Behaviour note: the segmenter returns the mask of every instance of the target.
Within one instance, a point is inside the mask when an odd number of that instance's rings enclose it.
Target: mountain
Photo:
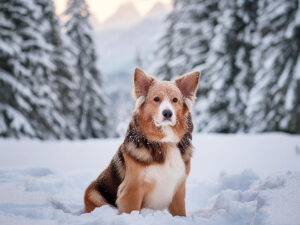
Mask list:
[[[99,27],[95,27],[95,35],[96,45],[100,59],[101,66],[105,74],[110,74],[125,70],[130,71],[131,67],[135,65],[135,61],[137,54],[140,54],[143,61],[144,66],[148,66],[150,60],[158,38],[163,30],[164,25],[163,21],[169,10],[169,6],[161,3],[156,3],[143,18],[132,3],[127,3],[119,7],[116,13],[109,18]],[[121,19],[130,13],[131,23],[129,19]]]
[[[165,16],[168,12],[169,11],[169,7],[167,5],[160,2],[157,2],[150,10],[147,14],[146,17],[151,18],[161,18]]]
[[[142,17],[132,2],[127,2],[119,7],[115,13],[104,21],[100,26],[100,29],[122,29],[127,28],[133,25],[138,23],[142,18]]]

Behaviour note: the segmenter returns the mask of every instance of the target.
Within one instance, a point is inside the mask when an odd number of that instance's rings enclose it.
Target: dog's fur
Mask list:
[[[167,207],[172,215],[176,215],[185,216],[185,183],[190,170],[190,161],[193,151],[193,147],[191,143],[193,127],[190,109],[195,99],[195,95],[199,80],[200,72],[195,72],[181,76],[173,82],[165,81],[159,81],[153,77],[146,75],[142,70],[137,68],[134,75],[134,95],[136,99],[136,106],[123,143],[119,148],[109,165],[99,176],[96,180],[92,182],[86,190],[84,198],[85,208],[85,212],[90,212],[96,208],[106,204],[118,208],[120,213],[124,212],[129,213],[133,210],[139,210],[142,208],[163,209]],[[171,118],[167,120],[161,113],[166,109],[172,110],[173,114]]]

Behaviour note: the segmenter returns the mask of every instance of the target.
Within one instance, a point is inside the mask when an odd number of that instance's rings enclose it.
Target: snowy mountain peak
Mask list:
[[[138,23],[142,18],[142,17],[139,12],[136,8],[134,4],[131,2],[127,2],[119,7],[115,13],[104,21],[101,25],[102,30],[103,29],[108,29],[127,28]]]
[[[168,12],[170,10],[167,5],[160,2],[157,2],[149,11],[146,16],[146,17],[153,18],[159,18],[165,16]]]

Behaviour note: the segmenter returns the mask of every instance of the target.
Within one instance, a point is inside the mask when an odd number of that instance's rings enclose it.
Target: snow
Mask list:
[[[130,214],[118,215],[117,210],[106,206],[97,209],[89,214],[80,214],[83,207],[83,194],[86,187],[108,164],[122,140],[116,139],[73,141],[51,141],[43,142],[35,140],[23,139],[19,141],[11,139],[0,139],[0,224],[8,225],[13,224],[107,224],[212,224],[225,225],[262,224],[275,225],[279,224],[300,225],[300,157],[299,153],[300,141],[300,136],[278,133],[238,135],[195,134],[193,140],[195,151],[192,160],[192,168],[187,184],[187,192],[186,201],[188,217],[173,217],[166,211],[156,211],[144,209],[140,212],[135,211]]]

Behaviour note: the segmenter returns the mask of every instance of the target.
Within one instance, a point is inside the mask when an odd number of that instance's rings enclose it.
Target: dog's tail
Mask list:
[[[60,210],[61,210],[65,213],[76,215],[80,215],[84,213],[84,210],[83,209],[78,211],[73,212],[68,208],[61,202],[58,201],[54,199],[50,199],[49,201],[53,208]]]

